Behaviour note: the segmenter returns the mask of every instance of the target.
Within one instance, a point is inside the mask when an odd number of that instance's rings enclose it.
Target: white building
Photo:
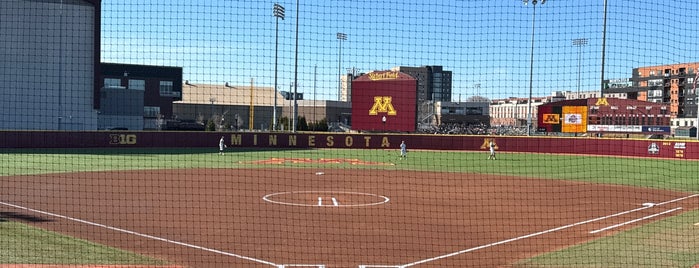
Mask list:
[[[511,97],[506,99],[499,99],[491,100],[490,107],[490,122],[491,126],[503,126],[526,127],[529,117],[529,111],[530,107],[528,98],[521,98]],[[537,97],[532,98],[531,109],[531,113],[532,127],[536,128],[537,109],[539,105],[551,102],[554,97]]]
[[[565,91],[561,92],[556,92],[553,94],[555,97],[556,93],[562,93],[566,100],[578,99],[599,98],[600,96],[600,91],[583,91],[578,93],[569,91]],[[626,99],[628,98],[627,93],[606,93],[605,92],[604,97],[611,98]]]

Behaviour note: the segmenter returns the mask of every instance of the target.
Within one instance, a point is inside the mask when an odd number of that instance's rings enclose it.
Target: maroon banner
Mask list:
[[[414,132],[416,128],[416,107],[417,83],[414,78],[406,74],[400,72],[386,71],[369,73],[352,81],[352,129],[361,131],[402,132]]]
[[[208,147],[217,152],[219,139],[223,137],[228,148],[304,148],[375,149],[391,149],[398,150],[401,141],[405,141],[409,150],[434,150],[487,151],[487,142],[493,139],[499,152],[518,152],[637,157],[685,159],[699,159],[699,142],[692,140],[647,140],[595,138],[589,137],[581,138],[480,136],[392,134],[299,133],[239,132],[149,132],[127,131],[119,132],[101,131],[79,132],[47,131],[0,131],[0,148],[204,148]]]

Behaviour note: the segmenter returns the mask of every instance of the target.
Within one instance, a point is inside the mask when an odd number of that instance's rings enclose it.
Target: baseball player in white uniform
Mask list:
[[[400,153],[401,161],[403,158],[407,158],[407,146],[403,140],[400,145]]]
[[[219,155],[224,155],[224,148],[227,148],[226,144],[225,146],[224,136],[222,136],[219,142]]]

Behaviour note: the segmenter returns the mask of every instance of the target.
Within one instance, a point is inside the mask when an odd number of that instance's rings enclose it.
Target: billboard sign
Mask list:
[[[562,106],[562,116],[564,119],[562,123],[562,132],[567,133],[582,133],[587,131],[587,106]]]
[[[414,132],[416,128],[417,102],[416,104],[417,88],[417,81],[412,77],[404,73],[393,71],[377,71],[359,77],[352,81],[352,129],[363,131]]]

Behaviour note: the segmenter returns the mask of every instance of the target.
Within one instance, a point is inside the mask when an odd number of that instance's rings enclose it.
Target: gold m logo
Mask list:
[[[375,96],[374,99],[374,103],[372,107],[369,111],[369,115],[376,115],[379,113],[387,113],[387,115],[395,115],[397,114],[392,104],[392,97],[390,96]]]
[[[499,149],[499,147],[495,141],[495,139],[485,138],[482,145],[481,144],[480,149],[489,149],[490,143],[492,140],[494,147],[495,150]]]
[[[560,115],[556,114],[543,114],[543,123],[546,124],[560,124]]]
[[[607,98],[598,98],[597,102],[596,102],[595,106],[609,106],[609,104],[607,100]]]

